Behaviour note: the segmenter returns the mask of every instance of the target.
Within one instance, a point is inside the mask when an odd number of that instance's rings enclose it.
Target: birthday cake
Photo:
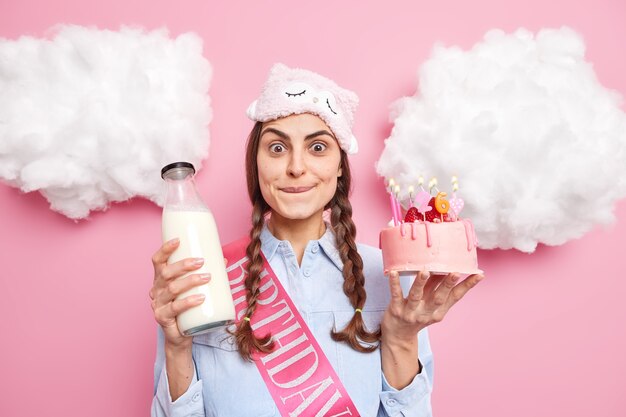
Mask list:
[[[411,206],[402,220],[400,215],[401,211],[399,203],[392,198],[394,217],[393,223],[388,227],[383,229],[380,234],[380,246],[382,250],[385,273],[395,270],[401,273],[406,272],[428,271],[432,273],[451,273],[470,274],[483,273],[478,267],[476,247],[477,243],[476,235],[472,222],[468,219],[460,219],[459,214],[463,206],[463,201],[455,195],[450,201],[446,200],[447,193],[439,191],[434,198],[429,192],[421,191],[415,200],[411,199]],[[455,184],[455,191],[459,186]]]

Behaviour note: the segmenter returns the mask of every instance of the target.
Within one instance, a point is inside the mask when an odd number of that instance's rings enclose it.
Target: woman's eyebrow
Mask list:
[[[273,133],[282,138],[286,140],[290,140],[290,137],[285,133],[279,130],[270,127],[263,130],[261,134],[261,138],[265,133]]]
[[[290,139],[289,135],[279,130],[274,128],[268,127],[261,132],[261,137],[266,133],[273,133],[285,140],[289,141]],[[306,136],[304,140],[307,141],[323,135],[327,135],[334,139],[334,136],[327,130],[321,130],[310,134]]]
[[[321,130],[310,134],[305,137],[305,141],[312,139],[313,139],[319,136],[326,135],[330,136],[331,138],[335,138],[334,137],[329,131],[325,130]]]

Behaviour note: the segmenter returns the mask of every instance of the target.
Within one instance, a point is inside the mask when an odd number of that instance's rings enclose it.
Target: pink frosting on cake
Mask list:
[[[384,267],[386,273],[391,270],[404,271],[418,271],[425,270],[437,273],[444,273],[455,272],[463,274],[483,273],[478,267],[476,248],[477,240],[473,225],[469,219],[463,219],[458,221],[438,223],[427,222],[404,223],[398,226],[383,229],[380,234],[380,246],[382,250]]]

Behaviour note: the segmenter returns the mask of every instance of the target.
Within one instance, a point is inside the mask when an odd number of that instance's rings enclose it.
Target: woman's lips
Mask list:
[[[310,187],[290,187],[280,188],[281,191],[288,193],[302,193],[310,190],[315,187],[311,186],[308,186]]]

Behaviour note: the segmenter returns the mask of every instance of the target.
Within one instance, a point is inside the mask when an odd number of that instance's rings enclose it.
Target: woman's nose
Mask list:
[[[288,167],[288,174],[294,177],[298,177],[304,174],[306,171],[304,158],[302,152],[294,151],[291,155]]]

